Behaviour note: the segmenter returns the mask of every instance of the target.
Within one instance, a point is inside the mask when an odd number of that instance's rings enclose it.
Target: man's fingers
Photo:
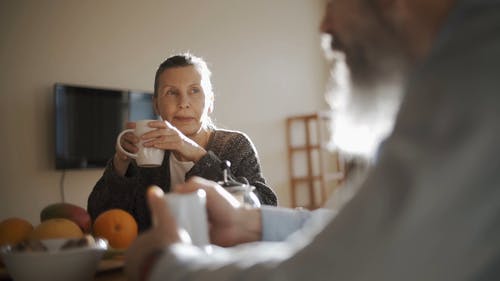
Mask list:
[[[179,184],[175,186],[174,185],[173,191],[174,191],[178,193],[188,193],[193,192],[199,189],[203,189],[208,192],[209,186],[211,182],[202,178],[198,177],[191,177],[183,184]]]
[[[233,207],[239,206],[238,200],[234,197],[226,190],[218,184],[212,181],[199,177],[194,176],[188,179],[187,183],[177,185],[173,189],[174,192],[181,193],[188,193],[193,192],[199,189],[205,190],[207,194],[207,201],[217,200],[221,200],[221,198],[225,198],[222,200],[228,203]]]
[[[151,213],[153,227],[157,228],[158,227],[166,227],[170,228],[172,225],[174,220],[170,212],[169,208],[165,199],[164,198],[164,192],[157,186],[151,186],[147,192],[147,197],[149,206]]]

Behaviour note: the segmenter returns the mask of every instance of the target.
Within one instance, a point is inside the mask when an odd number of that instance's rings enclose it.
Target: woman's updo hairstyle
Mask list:
[[[201,82],[203,89],[205,93],[208,97],[213,98],[213,91],[211,81],[211,72],[208,67],[205,61],[201,58],[193,55],[189,53],[184,53],[175,55],[168,58],[163,62],[159,66],[157,70],[155,75],[154,88],[154,95],[157,96],[159,88],[159,77],[164,71],[168,69],[180,67],[193,66],[200,71],[201,77],[202,77]]]
[[[211,80],[211,72],[208,67],[205,61],[201,58],[196,56],[189,53],[183,53],[181,54],[173,55],[160,64],[157,70],[155,75],[154,88],[154,97],[158,97],[159,85],[159,77],[164,71],[168,69],[180,67],[193,66],[200,72],[201,76],[201,86],[205,94],[206,100],[207,103],[211,103],[213,108],[214,96]],[[206,128],[216,128],[211,118],[207,115],[205,119],[202,126]]]

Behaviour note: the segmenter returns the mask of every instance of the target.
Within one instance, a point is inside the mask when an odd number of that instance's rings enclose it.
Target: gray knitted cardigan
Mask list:
[[[134,162],[130,165],[124,177],[117,175],[110,160],[103,174],[94,187],[88,199],[87,209],[93,220],[101,213],[109,209],[118,208],[125,210],[132,214],[138,223],[139,231],[143,231],[150,227],[151,223],[150,213],[146,203],[145,194],[147,187],[154,184],[162,188],[165,192],[169,192],[170,185],[169,153],[167,150],[161,167],[155,168],[141,168],[136,166]],[[215,129],[211,135],[206,148],[207,154],[198,161],[186,175],[186,179],[192,176],[198,176],[215,181],[222,181],[221,161],[228,159],[231,163],[230,171],[233,177],[239,179],[244,178],[252,185],[256,187],[255,191],[262,204],[277,205],[277,197],[271,188],[267,186],[262,174],[256,149],[250,139],[243,132]]]

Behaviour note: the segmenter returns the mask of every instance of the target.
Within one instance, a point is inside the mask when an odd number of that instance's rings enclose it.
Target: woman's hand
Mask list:
[[[147,133],[140,137],[144,140],[144,147],[153,147],[165,150],[173,151],[181,161],[191,161],[196,162],[206,154],[206,150],[191,139],[186,136],[175,127],[171,125],[168,121],[153,121],[148,124],[150,127],[158,129]]]
[[[113,165],[116,173],[122,176],[124,176],[127,170],[131,160],[128,156],[121,152],[121,151],[116,145],[115,150],[115,154],[113,160]],[[122,148],[126,151],[134,154],[138,152],[137,142],[138,143],[140,139],[131,132],[128,132],[121,137],[120,142]],[[126,122],[126,129],[135,129],[136,125],[135,122]]]
[[[198,188],[205,190],[207,197],[207,215],[209,222],[209,231],[211,243],[224,247],[237,245],[243,243],[257,241],[261,240],[261,218],[259,209],[246,207],[240,204],[238,200],[217,183],[198,177],[192,177],[186,183],[178,185],[174,188],[174,192],[183,193],[195,192]]]

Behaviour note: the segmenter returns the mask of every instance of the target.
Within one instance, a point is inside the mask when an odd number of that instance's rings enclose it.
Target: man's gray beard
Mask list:
[[[326,99],[332,109],[331,138],[331,147],[354,156],[370,159],[374,156],[380,143],[391,133],[402,97],[402,87],[404,82],[405,72],[400,66],[387,60],[387,65],[381,67],[382,71],[373,75],[369,81],[357,81],[350,72],[343,53],[329,51],[329,57],[331,64],[330,80],[327,87]]]

